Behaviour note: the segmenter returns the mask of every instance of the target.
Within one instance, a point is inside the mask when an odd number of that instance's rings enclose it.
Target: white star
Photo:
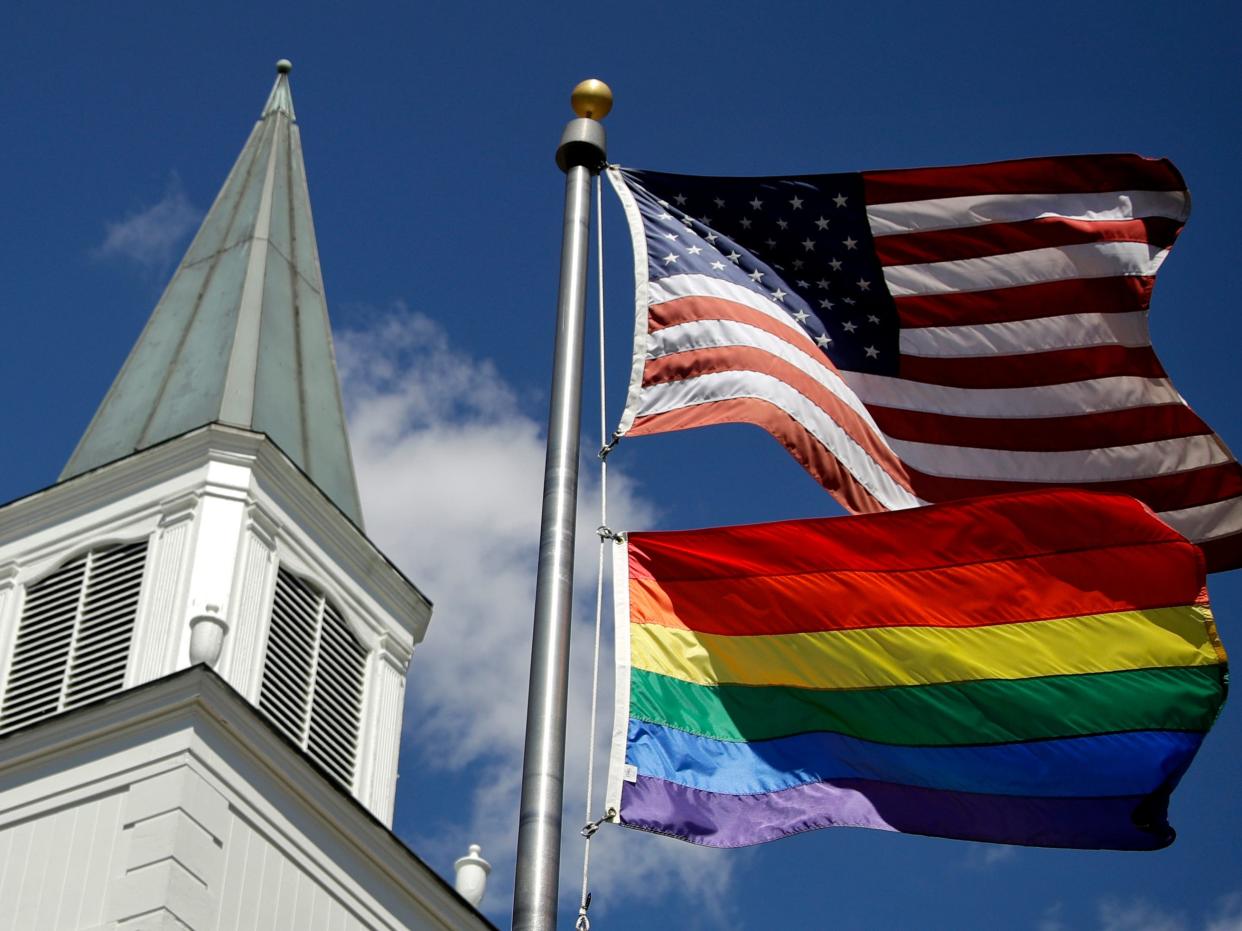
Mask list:
[[[809,288],[810,284],[808,281],[803,280],[799,279],[796,283],[797,287],[801,289]]]
[[[801,243],[806,251],[813,251],[815,247],[815,242],[808,237],[808,238]]]
[[[839,271],[843,264],[841,260],[837,259],[832,259],[829,264],[834,271]]]
[[[726,257],[736,264],[737,264],[740,258],[740,254],[735,251],[731,251]]]
[[[714,232],[708,232],[704,238],[710,243],[713,244],[715,243],[718,237]]]
[[[744,229],[749,229],[753,222],[750,219],[743,217],[739,222]]]
[[[848,305],[854,305],[855,301],[849,297],[843,298],[843,302]]]
[[[800,323],[804,323],[808,318],[809,320],[809,315],[804,311],[800,310],[794,314],[795,320]]]
[[[819,304],[822,309],[831,310],[834,304],[830,299],[824,298],[819,301]]]
[[[673,219],[672,215],[666,212],[664,212],[659,215],[658,220],[666,220]]]
[[[753,281],[758,282],[764,277],[764,273],[757,269],[748,274]]]
[[[773,238],[769,238],[765,240],[765,244],[770,248],[776,247],[776,242]]]
[[[874,347],[869,346],[865,348],[866,358],[878,358],[879,353],[878,349]]]
[[[830,283],[825,279],[819,279],[816,283],[817,287],[821,289],[829,289]]]
[[[689,229],[693,229],[694,218],[686,214],[681,221],[685,227]]]
[[[711,217],[707,216],[704,216],[699,219],[701,223],[706,226],[711,226]]]
[[[821,334],[815,338],[816,344],[821,348],[825,347],[833,341],[825,334]]]
[[[778,226],[782,231],[788,228],[789,222],[779,218],[776,222]]]
[[[870,282],[865,279],[860,278],[857,283],[858,288],[862,291],[869,291],[870,286]]]
[[[773,299],[779,302],[783,302],[786,295],[788,294],[778,287],[772,294]]]
[[[687,250],[689,254],[693,255],[697,255],[702,252],[702,248],[696,245],[691,247]]]
[[[723,270],[725,267],[724,263],[717,261],[713,261],[710,266],[715,270]]]
[[[757,195],[756,195],[754,199],[748,203],[753,209],[757,210],[762,209],[763,203]]]
[[[797,210],[802,208],[803,201],[800,197],[794,196],[790,202],[792,209]]]
[[[680,194],[675,195],[674,199],[679,206],[684,206],[687,201],[686,195],[678,193]]]
[[[795,269],[801,269],[805,263],[799,259],[794,259],[793,265]]]
[[[657,202],[660,206],[666,207],[669,206],[669,201],[662,199],[658,199]]]
[[[719,210],[725,206],[725,201],[717,196],[714,200],[715,205]]]
[[[829,225],[829,220],[821,216],[815,222],[819,230],[825,230]]]
[[[876,324],[880,324],[880,318],[875,315],[868,315],[867,320],[871,323]]]
[[[679,256],[671,252],[664,257],[665,264],[671,264],[675,263],[679,260]]]
[[[833,198],[834,202],[837,207],[842,207],[846,206],[847,199],[844,195],[838,194]]]
[[[857,245],[857,240],[855,240],[851,237],[847,237],[843,242],[843,244],[847,250],[854,250]]]
[[[849,333],[853,333],[857,329],[857,325],[851,321],[845,321],[842,325],[842,329]]]
[[[666,233],[664,238],[674,241],[678,240],[678,235],[673,233]]]

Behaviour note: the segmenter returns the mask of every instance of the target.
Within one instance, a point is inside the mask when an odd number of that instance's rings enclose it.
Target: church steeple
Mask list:
[[[277,62],[277,77],[261,116],[197,234],[126,361],[62,473],[62,481],[210,423],[221,423],[268,435],[357,526],[363,523],[346,431],[300,141],[289,85],[290,62]]]
[[[189,251],[58,484],[0,506],[0,851],[1,925],[6,928],[212,929],[242,926],[491,929],[491,925],[385,828],[393,824],[407,669],[430,618],[431,604],[361,530],[285,61],[263,114]],[[486,872],[475,846],[458,868]]]
[[[193,242],[56,486],[0,507],[0,737],[204,663],[340,787],[387,824],[392,819],[405,671],[430,618],[430,602],[363,534],[288,76],[290,65],[283,60],[263,113]]]

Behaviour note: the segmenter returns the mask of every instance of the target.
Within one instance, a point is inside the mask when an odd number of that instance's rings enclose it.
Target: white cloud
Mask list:
[[[1038,931],[1066,931],[1066,926],[1063,920],[1063,902],[1057,901],[1046,907],[1036,927]]]
[[[1098,908],[1101,931],[1186,931],[1187,925],[1183,917],[1166,912],[1158,906],[1146,900],[1140,899],[1123,902],[1117,899],[1109,898],[1101,901]]]
[[[1242,931],[1242,892],[1235,892],[1221,898],[1217,904],[1217,908],[1214,914],[1205,927],[1205,931]]]
[[[514,860],[544,456],[542,424],[521,409],[515,394],[490,361],[471,357],[450,344],[443,330],[429,318],[397,306],[372,326],[337,336],[338,359],[350,414],[351,436],[369,534],[436,603],[427,639],[415,652],[407,701],[407,739],[436,751],[418,754],[419,764],[472,791],[472,820],[453,838],[415,832],[415,850],[442,869],[463,852],[467,838],[479,841],[494,868],[483,908],[506,924]],[[732,869],[747,854],[703,849],[606,826],[593,843],[592,862],[597,914],[627,894],[649,900],[673,891],[699,899],[719,917]],[[576,838],[584,807],[584,751],[587,729],[599,483],[588,456],[582,468],[577,556],[561,890],[564,899],[577,899],[582,849]],[[609,522],[619,528],[652,526],[657,511],[628,478],[614,469],[609,473]],[[611,636],[605,633],[599,747],[609,739],[611,703]],[[605,759],[597,756],[597,787],[603,784]]]
[[[1101,931],[1242,931],[1242,892],[1237,892],[1218,898],[1211,909],[1193,919],[1181,911],[1170,910],[1145,898],[1121,899],[1111,896],[1096,901],[1096,921],[1070,925],[1066,920],[1064,902],[1059,901],[1047,906],[1036,926],[1037,931],[1066,931],[1071,927],[1092,928]]]
[[[1191,921],[1182,914],[1168,911],[1144,898],[1123,902],[1112,898],[1101,900],[1098,910],[1101,931],[1186,931],[1191,928],[1201,928],[1205,931],[1242,931],[1242,893],[1236,892],[1219,898],[1209,915],[1198,921]]]
[[[993,844],[973,843],[967,848],[963,862],[968,869],[985,870],[1013,860],[1018,857],[1018,848],[1014,846]]]
[[[95,256],[101,258],[120,258],[134,262],[148,270],[162,270],[168,266],[186,235],[196,227],[201,217],[201,212],[190,203],[178,176],[174,173],[170,177],[164,194],[159,201],[128,216],[124,220],[107,223],[104,241],[92,251]]]

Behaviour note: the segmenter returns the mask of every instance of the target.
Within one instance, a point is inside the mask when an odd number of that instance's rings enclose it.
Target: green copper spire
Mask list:
[[[60,477],[66,479],[214,421],[265,433],[360,527],[362,520],[346,429],[300,143],[288,81],[290,62],[279,61],[276,81],[262,114],[189,249]]]

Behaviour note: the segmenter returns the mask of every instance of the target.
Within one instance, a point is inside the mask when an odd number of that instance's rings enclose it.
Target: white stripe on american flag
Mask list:
[[[1188,198],[1184,192],[1156,191],[1119,191],[1102,193],[1046,194],[983,194],[907,202],[867,205],[867,217],[874,236],[1023,221],[1051,217],[1085,220],[1114,220],[1164,216],[1184,220],[1188,211]]]
[[[1146,312],[1104,314],[1084,313],[1009,322],[945,327],[905,328],[900,333],[900,350],[905,355],[927,357],[969,357],[1031,353],[1094,345],[1146,346],[1150,344]]]
[[[651,334],[648,343],[647,358],[654,359],[694,349],[746,346],[757,348],[788,362],[808,375],[857,413],[874,431],[880,432],[870,413],[835,370],[824,364],[822,353],[814,356],[767,332],[746,324],[733,321],[711,320],[680,324],[664,328]],[[639,411],[640,416],[650,412],[647,403],[643,403]]]
[[[798,424],[841,461],[857,481],[886,508],[899,509],[924,503],[902,487],[861,448],[856,441],[818,406],[784,382],[767,374],[742,370],[691,377],[674,382],[647,386],[641,418],[669,411],[729,399],[752,398],[766,402],[789,414]]]
[[[1168,380],[1118,376],[1062,384],[1005,389],[977,389],[948,387],[916,383],[893,377],[853,372],[841,372],[842,377],[864,404],[963,417],[1018,419],[1062,417],[1164,404],[1185,403]]]
[[[1090,483],[1148,478],[1170,473],[1182,472],[1230,461],[1229,457],[1212,436],[1201,435],[1139,444],[1057,452],[996,450],[947,446],[890,439],[889,444],[904,462],[918,471],[937,476],[996,481],[1067,483]]]
[[[1000,289],[1030,284],[1080,278],[1097,278],[1124,275],[1150,276],[1155,274],[1168,252],[1145,243],[1123,242],[1101,242],[1047,248],[999,255],[932,263],[886,266],[883,273],[889,292],[895,297]]]
[[[789,330],[795,340],[803,343],[818,355],[822,355],[815,349],[804,331],[793,320],[783,307],[752,290],[738,286],[730,282],[701,275],[678,275],[652,281],[649,285],[650,305],[654,306],[679,297],[717,297],[756,310],[774,322]]]
[[[1159,512],[1158,516],[1188,539],[1204,542],[1225,537],[1242,531],[1242,509],[1237,498],[1230,498],[1223,501],[1174,511]]]

